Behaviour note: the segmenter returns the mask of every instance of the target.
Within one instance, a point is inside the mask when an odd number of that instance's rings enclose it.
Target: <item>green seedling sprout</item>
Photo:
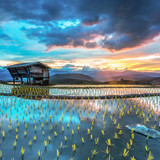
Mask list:
[[[13,148],[16,149],[17,143],[16,139],[13,144]]]
[[[74,153],[77,149],[75,144],[73,144],[72,146],[72,150]]]
[[[87,133],[89,136],[90,132],[90,129],[87,128]]]
[[[26,139],[27,132],[28,131],[24,131],[24,136]]]
[[[83,137],[81,139],[83,145],[85,142],[85,141]]]
[[[8,125],[9,131],[10,133],[12,129],[12,125]]]
[[[34,127],[35,132],[36,134],[37,129],[36,124]]]
[[[4,141],[5,138],[5,131],[3,129],[1,133]]]
[[[104,138],[105,132],[104,134],[104,130],[101,130],[102,135]]]
[[[38,160],[40,160],[40,159],[42,155],[42,153],[39,149],[38,154]]]
[[[114,138],[117,139],[119,138],[117,133],[115,133]]]
[[[133,144],[133,140],[131,138],[130,140],[130,146],[134,145]]]
[[[125,147],[122,155],[124,159],[125,158],[128,156],[129,156],[129,150],[128,152],[126,148]]]
[[[62,126],[62,133],[64,133],[64,126]]]
[[[123,134],[123,131],[121,129],[118,134],[121,135]]]
[[[132,159],[130,160],[136,160],[134,156],[130,158]]]
[[[31,140],[28,142],[30,148],[31,146],[32,148],[32,140]]]
[[[67,142],[67,137],[65,136],[64,135],[65,143]]]
[[[99,141],[99,137],[95,138],[95,145],[98,145]]]
[[[55,138],[56,138],[58,134],[56,133],[58,132],[54,131]]]
[[[150,149],[149,149],[147,145],[145,145],[145,152],[147,152],[148,153]]]
[[[47,146],[48,144],[46,140],[44,140],[45,151],[47,148]]]
[[[153,160],[154,158],[154,157],[151,152],[150,150],[147,160]]]
[[[48,136],[49,143],[50,143],[52,139],[51,136]]]
[[[21,151],[22,159],[24,159],[24,156],[25,150],[22,146]]]
[[[107,139],[107,141],[106,142],[109,147],[110,147],[114,144],[111,143],[111,139]]]
[[[18,134],[16,134],[16,141],[18,141]]]
[[[68,130],[70,126],[68,122],[67,127]]]
[[[79,134],[80,128],[79,124],[77,129],[78,131]]]
[[[131,147],[129,143],[127,142],[126,148],[129,150],[131,149]]]
[[[37,139],[35,135],[33,138],[35,143],[36,142],[36,138]]]
[[[91,151],[92,157],[91,155],[91,159],[97,155],[98,153],[99,152],[95,149]]]
[[[57,148],[57,159],[59,159],[59,150]]]
[[[1,149],[0,151],[0,159],[2,160],[2,156],[3,156]]]

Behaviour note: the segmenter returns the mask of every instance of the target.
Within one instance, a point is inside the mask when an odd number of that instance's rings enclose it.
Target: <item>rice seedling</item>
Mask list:
[[[28,131],[24,131],[24,136],[26,139],[27,132]]]
[[[87,128],[87,133],[89,136],[90,132],[90,129]]]
[[[37,139],[35,135],[33,138],[33,139],[35,143]]]
[[[102,135],[104,138],[105,132],[104,134],[104,130],[101,130]]]
[[[110,147],[114,144],[111,143],[111,139],[107,139],[107,141],[106,142],[109,147]]]
[[[65,136],[64,135],[65,143],[67,142],[67,137]]]
[[[155,158],[154,157],[151,152],[150,150],[147,160],[151,160]]]
[[[62,126],[62,133],[64,133],[64,126]]]
[[[147,145],[145,145],[145,152],[149,152],[150,149],[149,149]]]
[[[124,150],[122,154],[123,158],[127,158],[125,157],[129,156],[129,150],[128,152],[126,148],[124,148]]]
[[[55,139],[58,135],[56,131],[55,130],[54,133]]]
[[[38,160],[40,160],[42,155],[42,153],[39,149],[38,154]]]
[[[115,133],[114,138],[117,139],[119,138],[117,133]]]
[[[9,131],[10,133],[12,130],[12,125],[8,125]]]
[[[74,145],[73,143],[72,148],[73,153],[75,153],[75,152],[77,149],[75,143]]]
[[[16,134],[16,141],[18,141],[18,134]]]
[[[72,138],[74,135],[74,130],[72,128]]]
[[[3,129],[1,133],[4,141],[5,138],[5,131]]]
[[[3,155],[1,149],[0,152],[0,159],[2,160]]]
[[[85,141],[83,137],[81,139],[83,145],[85,142]]]
[[[134,156],[130,158],[132,159],[130,160],[136,160]]]
[[[24,158],[24,156],[25,150],[22,146],[21,150],[21,154],[23,160]]]
[[[116,127],[116,129],[121,129],[121,127],[119,123]]]
[[[92,133],[90,136],[91,141],[92,143],[93,137]]]
[[[127,142],[126,148],[129,150],[131,149],[131,147],[129,143]]]
[[[45,151],[46,149],[47,151],[47,148],[48,144],[46,140],[44,140]]]
[[[14,149],[16,149],[17,143],[17,141],[14,141],[13,146]]]
[[[104,159],[105,156],[109,156],[110,150],[108,146],[107,146],[105,151],[100,151],[102,152],[106,155],[103,156]]]
[[[98,145],[99,141],[99,137],[95,138],[95,145]]]
[[[49,143],[50,143],[52,139],[51,136],[48,136]]]
[[[91,159],[97,155],[98,153],[99,152],[95,149],[93,150],[91,150],[91,155],[92,153]]]
[[[57,159],[59,159],[59,150],[57,148]]]
[[[32,140],[31,140],[28,142],[30,148],[31,146],[32,148]]]

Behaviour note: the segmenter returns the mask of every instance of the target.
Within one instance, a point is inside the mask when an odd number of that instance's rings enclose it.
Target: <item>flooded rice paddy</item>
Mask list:
[[[0,96],[0,159],[7,160],[22,160],[73,160],[113,160],[152,160],[150,159],[160,160],[160,139],[153,139],[129,130],[124,126],[138,123],[157,130],[160,131],[160,96],[148,97],[143,98],[113,99],[84,100],[52,99],[53,100],[46,99],[36,100],[19,98],[15,96]],[[150,93],[155,92],[159,93],[159,88],[143,88],[138,89],[133,88],[120,90],[116,88],[110,89],[103,88],[105,89],[79,89],[73,90],[55,89],[51,89],[50,94],[87,95],[118,94],[128,94],[132,92],[137,93],[149,92]],[[9,86],[5,91],[11,90],[11,86]]]

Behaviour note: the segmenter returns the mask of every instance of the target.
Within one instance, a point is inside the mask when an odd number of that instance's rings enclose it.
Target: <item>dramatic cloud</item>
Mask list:
[[[33,28],[27,28],[23,27],[23,31],[32,39],[34,38],[38,39],[40,43],[42,43],[46,45],[48,49],[54,48],[57,46],[83,47],[86,48],[94,48],[98,47],[110,50],[111,51],[117,51],[123,49],[136,47],[142,45],[151,41],[160,33],[160,1],[158,0],[112,0],[81,0],[77,1],[71,0],[68,1],[64,0],[59,1],[55,0],[31,0],[33,1],[25,0],[0,0],[0,21],[25,21],[36,26]]]

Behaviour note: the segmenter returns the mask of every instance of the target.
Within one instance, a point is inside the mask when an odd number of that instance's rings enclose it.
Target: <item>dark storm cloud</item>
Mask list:
[[[104,48],[108,49],[112,51],[135,47],[146,43],[151,40],[160,33],[160,0],[80,0],[75,2],[75,0],[58,0],[31,0],[0,0],[0,20],[26,20],[35,24],[38,28],[27,29],[29,28],[24,29],[28,36],[31,38],[35,37],[39,39],[40,42],[45,44],[49,47],[53,45],[54,46],[63,46],[71,44],[75,47],[82,46],[88,48],[94,48],[98,46]],[[73,21],[77,19],[80,21],[80,24],[75,26],[68,26],[63,29],[54,25],[56,19],[57,20],[62,21],[60,20]],[[90,42],[91,38],[94,38],[93,35],[100,35],[106,37],[98,42],[94,41]]]

